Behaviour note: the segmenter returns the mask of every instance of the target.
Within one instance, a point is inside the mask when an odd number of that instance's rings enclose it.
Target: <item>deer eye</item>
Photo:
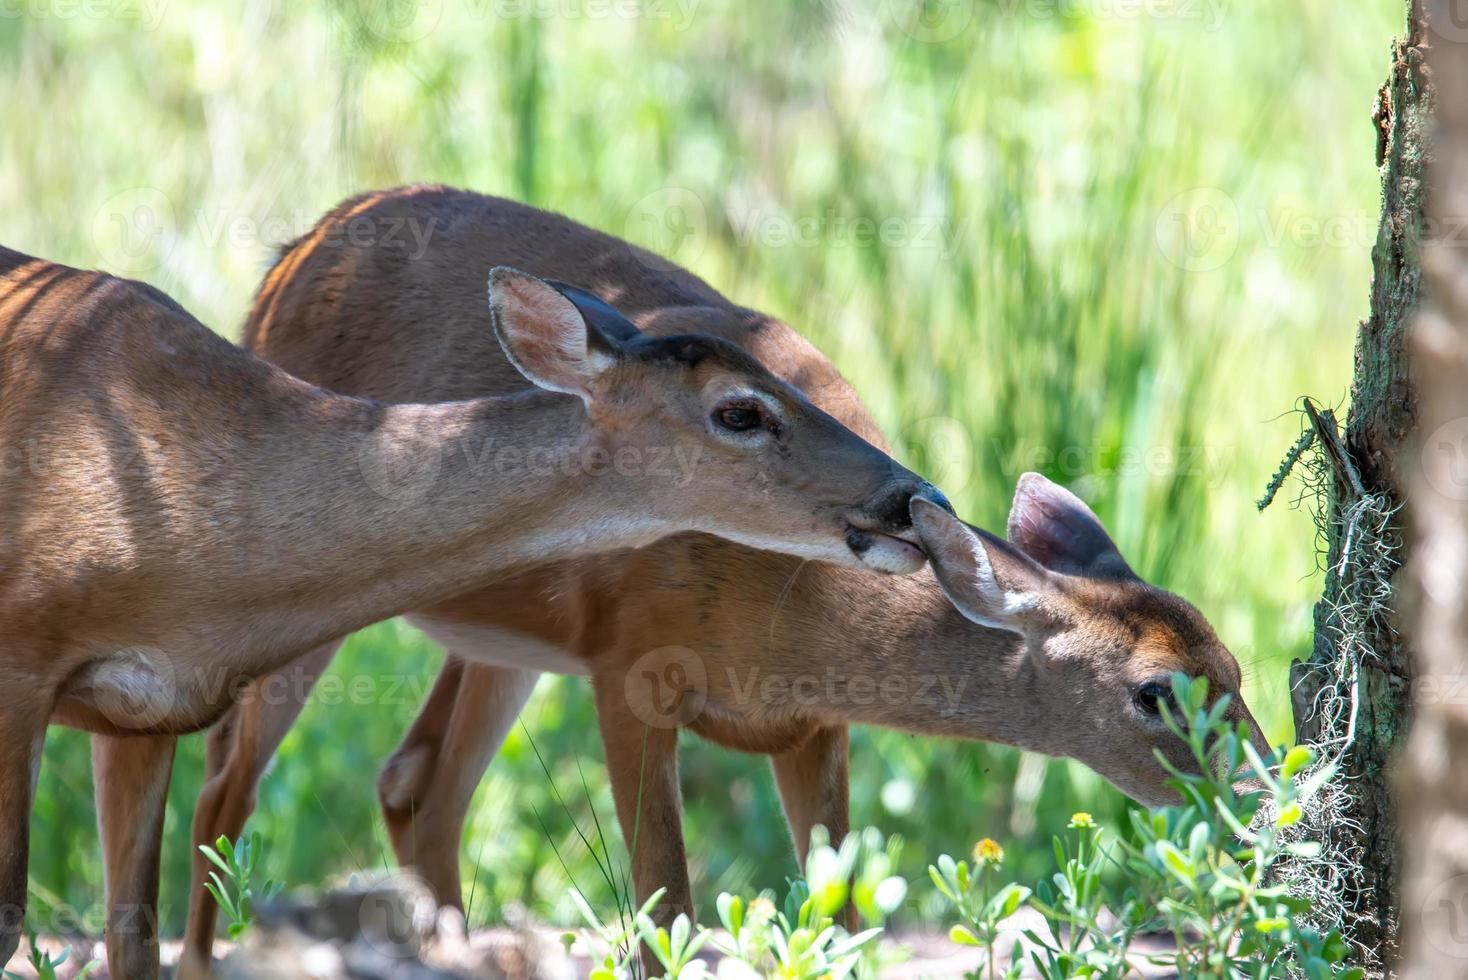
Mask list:
[[[1151,680],[1144,683],[1138,688],[1134,695],[1134,700],[1137,706],[1146,714],[1160,718],[1162,702],[1171,698],[1172,692],[1171,683],[1164,681]]]
[[[762,413],[756,405],[749,403],[736,403],[721,407],[714,412],[713,419],[724,429],[737,432],[747,431],[760,425],[762,421]]]

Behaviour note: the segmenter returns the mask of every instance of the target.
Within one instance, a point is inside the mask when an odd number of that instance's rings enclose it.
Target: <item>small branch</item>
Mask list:
[[[1315,430],[1310,428],[1304,430],[1297,441],[1284,458],[1269,483],[1264,494],[1256,503],[1257,508],[1261,513],[1272,503],[1279,490],[1302,455],[1315,440]]]
[[[1316,437],[1336,470],[1341,482],[1351,488],[1358,499],[1367,495],[1361,477],[1341,440],[1333,413],[1330,409],[1318,410],[1307,396],[1303,400],[1304,408],[1311,420]]]

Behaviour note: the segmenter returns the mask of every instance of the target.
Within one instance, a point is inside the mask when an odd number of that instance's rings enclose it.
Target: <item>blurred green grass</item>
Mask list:
[[[908,462],[937,479],[969,519],[999,529],[1018,473],[1038,468],[1087,496],[1142,574],[1195,600],[1246,666],[1248,698],[1275,738],[1289,734],[1286,665],[1306,650],[1317,580],[1309,520],[1282,505],[1258,516],[1252,503],[1297,431],[1296,396],[1345,397],[1355,323],[1365,310],[1378,197],[1369,111],[1402,10],[1400,0],[1328,6],[1251,0],[973,0],[786,3],[781,0],[431,0],[383,4],[26,0],[0,15],[0,74],[7,114],[0,136],[0,204],[6,245],[58,260],[147,278],[232,337],[272,251],[348,193],[411,181],[440,181],[524,199],[666,252],[742,302],[784,317],[836,360]],[[408,627],[385,623],[353,638],[333,669],[340,675],[407,679],[394,703],[312,705],[262,785],[259,815],[271,877],[305,885],[388,860],[374,801],[375,770],[412,718],[440,655]],[[853,745],[853,819],[908,836],[906,873],[985,834],[1005,840],[1022,877],[1043,866],[1047,838],[1077,808],[1116,820],[1123,800],[1084,768],[995,748],[859,731]],[[479,791],[463,851],[478,921],[496,921],[509,901],[564,919],[566,878],[551,841],[592,894],[597,876],[569,821],[613,814],[584,684],[547,679]],[[723,889],[778,884],[794,863],[765,765],[688,740],[683,766],[694,889],[704,902]],[[40,902],[93,910],[101,894],[85,737],[58,729],[48,739],[33,839],[32,877]],[[202,763],[198,737],[181,751],[170,801],[163,923],[177,930],[184,916],[188,825]],[[592,799],[583,798],[576,759],[584,761]]]

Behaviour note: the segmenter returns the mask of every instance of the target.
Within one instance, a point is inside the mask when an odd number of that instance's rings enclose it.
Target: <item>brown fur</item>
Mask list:
[[[109,898],[109,957],[115,976],[141,977],[158,971],[153,930],[125,927],[116,911],[150,915],[156,896],[159,837],[174,735],[208,726],[232,705],[240,682],[273,671],[358,628],[544,561],[643,544],[690,528],[749,537],[807,556],[863,563],[850,540],[886,540],[861,554],[912,554],[907,500],[923,483],[821,411],[739,349],[711,338],[598,340],[596,357],[568,355],[566,344],[590,350],[578,309],[555,288],[512,270],[496,270],[486,309],[486,263],[473,272],[460,341],[488,352],[500,345],[575,388],[575,398],[524,387],[511,396],[432,404],[391,404],[317,389],[213,334],[160,292],[141,284],[63,267],[0,248],[0,923],[0,963],[16,950],[25,895],[29,813],[44,727],[52,721],[93,732]],[[548,448],[699,454],[677,487],[650,471],[478,466],[467,453],[493,446],[528,457]],[[758,393],[780,424],[732,441],[714,422],[724,398]],[[272,737],[268,721],[245,716],[234,730],[244,739]],[[402,486],[385,476],[406,460],[423,479]]]
[[[1167,737],[1129,717],[1135,687],[1158,668],[1183,669],[1215,678],[1215,689],[1238,695],[1238,667],[1195,609],[1135,579],[1068,577],[1048,594],[1054,622],[1033,637],[978,626],[954,609],[929,573],[890,580],[759,551],[700,535],[681,535],[642,549],[546,567],[412,615],[420,623],[494,629],[561,651],[591,677],[619,818],[623,828],[640,827],[632,869],[639,896],[667,887],[662,917],[691,907],[676,768],[676,726],[682,724],[723,745],[770,755],[799,854],[817,822],[839,836],[847,830],[847,727],[852,723],[999,742],[1082,759],[1145,800],[1162,798],[1164,773],[1150,754],[1159,745],[1182,763]],[[245,330],[246,343],[263,355],[322,385],[392,400],[452,397],[509,390],[521,383],[494,349],[470,330],[465,268],[502,261],[579,285],[618,305],[650,333],[695,331],[734,340],[872,443],[883,444],[867,411],[826,359],[781,321],[732,305],[694,276],[610,236],[513,202],[438,187],[412,187],[346,201],[285,254],[263,284]],[[452,655],[428,703],[385,770],[380,784],[387,822],[400,861],[418,867],[446,903],[460,902],[458,847],[470,794],[533,683],[534,670],[476,664]],[[251,743],[218,731],[210,777],[195,824],[195,842],[241,831],[255,787],[286,726],[272,720],[274,736]],[[436,223],[428,252],[416,261],[380,248],[331,246],[347,216]],[[198,965],[211,943],[215,909],[195,884],[187,943]],[[300,704],[275,705],[251,710],[293,717]],[[675,692],[667,685],[697,670],[704,679]],[[319,668],[331,659],[329,647],[314,657]]]

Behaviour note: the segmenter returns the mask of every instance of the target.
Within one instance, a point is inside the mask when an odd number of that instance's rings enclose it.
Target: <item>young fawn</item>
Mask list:
[[[924,561],[910,538],[909,498],[926,485],[826,414],[733,343],[702,336],[646,337],[601,302],[504,268],[489,273],[489,310],[484,307],[486,264],[466,279],[476,335],[533,388],[512,394],[437,404],[392,404],[326,392],[215,336],[157,289],[0,250],[0,920],[0,963],[16,951],[26,893],[28,821],[46,726],[53,721],[92,732],[109,906],[109,959],[114,977],[157,973],[153,918],[164,802],[176,735],[208,726],[227,710],[240,681],[283,667],[306,652],[373,622],[433,603],[531,564],[648,543],[663,535],[697,529],[798,555],[890,571],[912,571]]]
[[[1010,744],[1083,761],[1144,803],[1168,798],[1154,749],[1187,764],[1158,715],[1173,670],[1209,678],[1211,691],[1233,695],[1233,716],[1253,723],[1241,699],[1239,666],[1195,608],[1135,577],[1089,509],[1072,494],[1031,473],[1017,487],[1007,543],[969,527],[929,503],[915,503],[923,543],[937,573],[882,580],[694,534],[665,539],[647,548],[546,567],[409,615],[451,654],[431,696],[379,780],[382,805],[398,859],[426,877],[444,903],[460,904],[459,841],[472,792],[542,672],[587,675],[592,683],[620,824],[640,828],[632,865],[638,895],[667,887],[661,917],[691,906],[676,763],[676,729],[685,726],[720,744],[769,756],[801,860],[814,825],[823,823],[838,840],[848,827],[847,726],[854,723]],[[365,196],[342,204],[285,253],[261,288],[244,334],[251,348],[298,374],[338,389],[397,401],[513,391],[523,382],[473,327],[474,309],[461,298],[466,267],[504,261],[582,284],[615,303],[651,335],[698,330],[736,342],[877,446],[883,441],[867,411],[829,362],[786,324],[730,303],[698,278],[617,239],[533,208],[461,191],[419,186]],[[239,834],[252,807],[257,782],[302,703],[248,696],[210,733],[207,781],[195,815],[194,844]],[[428,252],[414,260],[385,247],[342,244],[353,221],[386,228],[407,220],[431,232]],[[203,863],[197,859],[186,947],[194,962],[207,962],[216,910],[201,886]],[[331,662],[333,643],[293,666],[300,676],[284,689],[301,692]]]

